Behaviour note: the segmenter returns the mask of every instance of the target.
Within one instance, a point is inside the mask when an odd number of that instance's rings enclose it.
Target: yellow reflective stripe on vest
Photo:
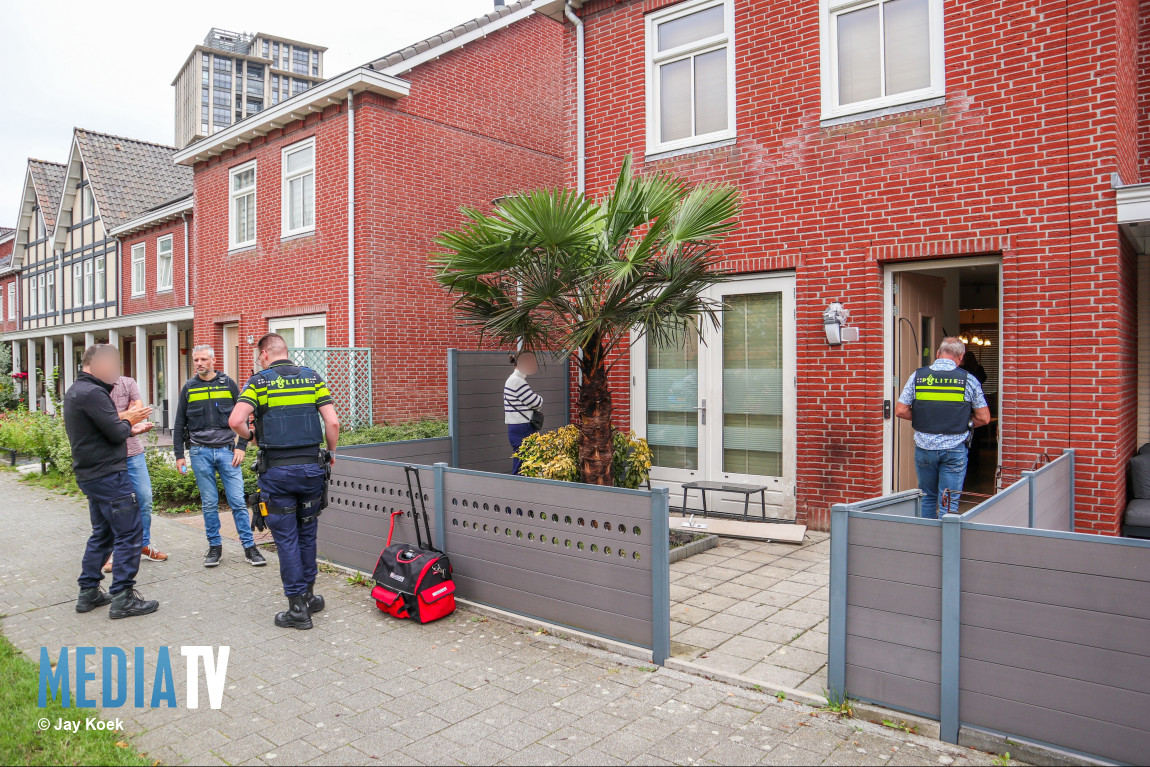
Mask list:
[[[192,402],[210,399],[224,399],[231,400],[232,396],[230,390],[224,389],[214,389],[208,390],[203,389],[199,390],[189,390],[188,402]]]
[[[265,404],[269,407],[306,404],[315,404],[317,398],[312,394],[305,394],[282,396],[269,397],[265,401],[261,401],[261,404]]]
[[[964,393],[936,392],[916,392],[915,398],[919,400],[930,401],[966,402]]]

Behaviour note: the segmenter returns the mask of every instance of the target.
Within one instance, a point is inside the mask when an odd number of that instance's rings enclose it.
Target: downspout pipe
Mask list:
[[[576,161],[577,190],[581,193],[585,193],[585,173],[586,159],[585,136],[585,33],[584,24],[580,18],[574,11],[571,2],[566,2],[564,9],[564,13],[567,19],[574,25],[576,32],[576,52],[577,56],[576,79]]]
[[[190,306],[190,285],[189,256],[190,245],[189,238],[189,226],[186,212],[181,214],[183,224],[184,246],[184,292],[185,306]]]
[[[347,140],[348,150],[347,173],[348,196],[347,201],[347,232],[348,330],[348,346],[353,349],[356,345],[355,285],[355,118],[354,89],[349,89],[347,93],[348,112],[347,125]]]

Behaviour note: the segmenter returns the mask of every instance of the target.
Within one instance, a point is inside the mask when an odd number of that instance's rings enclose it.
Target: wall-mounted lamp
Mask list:
[[[848,342],[856,342],[859,338],[859,333],[857,328],[847,326],[849,311],[838,301],[832,301],[823,314],[824,330],[826,334],[828,345],[836,346]]]

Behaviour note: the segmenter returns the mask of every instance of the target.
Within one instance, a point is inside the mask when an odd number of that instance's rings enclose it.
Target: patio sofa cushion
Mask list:
[[[1145,527],[1150,528],[1150,500],[1144,499],[1136,499],[1129,502],[1126,508],[1124,522],[1125,526]]]
[[[1129,480],[1131,497],[1135,499],[1150,499],[1150,453],[1140,453],[1129,460]]]

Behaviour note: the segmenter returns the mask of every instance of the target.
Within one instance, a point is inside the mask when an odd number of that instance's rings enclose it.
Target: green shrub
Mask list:
[[[395,424],[383,424],[368,426],[341,432],[339,438],[339,445],[344,446],[440,437],[448,437],[448,423],[442,420],[424,419],[424,420]]]
[[[71,450],[61,417],[38,412],[29,412],[25,410],[14,410],[0,414],[0,446],[17,450],[21,454],[39,459],[58,471],[68,473],[72,472],[71,459]]]
[[[195,474],[190,467],[190,455],[188,472],[182,475],[176,467],[174,455],[168,451],[156,449],[148,449],[146,459],[153,490],[153,499],[157,507],[199,505],[201,501]],[[249,470],[258,453],[257,448],[249,446],[242,467],[245,489],[245,496],[256,489],[257,477]],[[216,479],[217,489],[222,503],[224,499],[224,491],[218,475]]]
[[[515,455],[521,462],[520,474],[526,476],[576,482],[583,481],[579,474],[578,453],[580,435],[576,426],[570,425],[552,431],[533,434],[527,437]],[[613,430],[614,453],[613,458],[613,472],[616,487],[636,489],[646,482],[650,473],[652,454],[646,440],[638,437],[632,432]]]
[[[0,347],[0,411],[16,410],[20,404],[20,398],[16,391],[15,382],[12,378],[12,359],[11,346],[3,343]]]

